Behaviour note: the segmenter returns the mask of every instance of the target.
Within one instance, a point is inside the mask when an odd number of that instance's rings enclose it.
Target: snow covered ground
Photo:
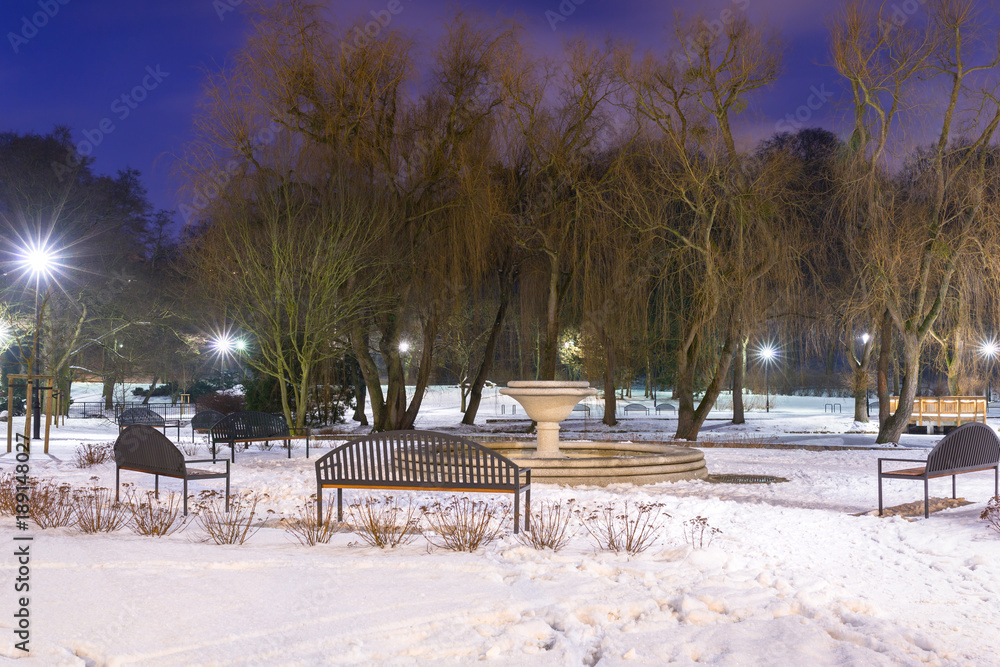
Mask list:
[[[314,461],[297,448],[291,461],[279,450],[242,452],[232,470],[234,490],[267,493],[267,524],[242,547],[209,544],[197,522],[167,538],[140,537],[128,530],[92,536],[71,528],[31,530],[31,654],[14,649],[13,618],[17,597],[9,583],[0,598],[0,660],[15,658],[23,665],[254,665],[486,663],[500,665],[686,664],[749,665],[999,665],[1000,536],[978,518],[994,487],[989,472],[959,476],[958,492],[973,503],[912,520],[865,515],[876,507],[876,458],[887,455],[923,458],[939,436],[906,436],[892,453],[873,446],[873,429],[853,422],[850,400],[780,397],[771,414],[751,412],[744,426],[732,427],[720,411],[707,425],[705,440],[747,438],[813,445],[846,445],[863,448],[825,450],[705,447],[710,473],[752,473],[786,477],[788,483],[732,485],[697,481],[641,486],[565,488],[536,484],[531,501],[571,501],[583,511],[607,504],[658,502],[671,515],[659,543],[635,557],[599,551],[578,521],[570,545],[557,553],[524,547],[511,534],[471,555],[430,548],[423,538],[389,551],[365,546],[354,533],[338,533],[328,545],[299,546],[279,524],[314,492]],[[78,470],[71,462],[77,445],[112,442],[118,431],[109,421],[78,419],[53,432],[50,455],[33,454],[30,474],[82,486],[115,484],[113,464]],[[465,432],[517,431],[523,424],[509,421],[511,408],[493,396],[484,403],[477,428],[460,427],[456,391],[438,387],[428,394],[418,427]],[[567,437],[669,439],[676,422],[663,415],[625,419],[613,429],[576,416],[563,426]],[[16,576],[14,519],[2,516],[0,570],[6,583]],[[700,515],[721,532],[707,548],[693,548],[683,537],[683,522]],[[920,499],[921,484],[887,481],[887,506]],[[152,488],[152,476],[122,473],[140,489]],[[950,496],[947,479],[930,483],[933,496]],[[13,454],[0,456],[0,471],[13,470]],[[841,414],[824,414],[824,405],[842,402]],[[442,494],[411,494],[416,499],[442,500]],[[366,492],[346,491],[348,502]],[[162,489],[180,489],[168,479]]]

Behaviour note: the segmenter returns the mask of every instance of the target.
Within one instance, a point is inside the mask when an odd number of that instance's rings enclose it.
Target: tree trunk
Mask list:
[[[355,411],[352,419],[362,425],[368,425],[368,422],[365,410],[366,392],[366,386],[359,362],[356,356],[350,354],[346,360],[349,368],[353,385],[355,397]]]
[[[434,344],[437,337],[437,324],[436,317],[432,316],[424,323],[423,336],[423,346],[413,394],[408,407],[404,412],[401,420],[396,428],[407,430],[413,429],[422,400],[431,377],[431,371],[433,367],[433,356]]]
[[[919,375],[919,366],[920,347],[916,334],[904,331],[901,335],[903,339],[904,372],[900,388],[899,399],[896,411],[890,415],[881,425],[876,441],[877,444],[891,443],[898,444],[899,438],[908,424],[917,390],[917,382]]]
[[[605,407],[602,422],[608,426],[613,426],[617,425],[616,410],[615,387],[615,353],[611,342],[606,334],[602,332],[602,340],[605,350],[606,360],[603,387],[604,385]]]
[[[892,354],[893,330],[890,316],[887,311],[883,316],[882,322],[879,329],[880,343],[879,357],[877,367],[877,393],[879,401],[879,422],[881,431],[889,416],[889,393],[888,384],[890,365],[890,359]]]
[[[560,325],[559,319],[560,303],[560,283],[559,260],[558,255],[552,254],[550,258],[548,295],[546,309],[546,317],[544,341],[541,351],[541,360],[539,374],[539,380],[554,380],[556,371],[558,340]]]
[[[153,391],[156,387],[159,379],[159,375],[154,375],[150,387],[143,400],[141,405],[148,405]]]
[[[115,378],[111,376],[105,376],[103,379],[102,396],[104,400],[104,410],[112,410],[114,407],[114,396],[113,394],[114,390]]]
[[[368,332],[358,323],[351,334],[351,343],[368,391],[373,412],[373,431],[384,431],[388,412],[382,388],[377,364],[371,354]]]
[[[678,407],[678,425],[675,438],[696,441],[701,428],[720,393],[729,369],[739,337],[730,323],[713,376],[702,400],[695,409],[694,402],[694,379],[701,338],[700,333],[693,333],[689,335],[690,344],[678,351],[677,389]]]
[[[500,301],[495,319],[484,349],[482,362],[473,381],[470,393],[469,403],[464,412],[462,423],[468,425],[474,425],[476,416],[482,399],[482,391],[491,369],[494,361],[496,346],[503,328],[503,324],[508,306],[512,287],[514,271],[512,269],[501,272],[501,286]]]
[[[732,424],[736,425],[745,423],[745,417],[743,397],[743,389],[745,377],[746,361],[746,348],[748,341],[746,337],[740,336],[734,358],[735,362],[733,373],[732,395],[733,409],[733,415]]]

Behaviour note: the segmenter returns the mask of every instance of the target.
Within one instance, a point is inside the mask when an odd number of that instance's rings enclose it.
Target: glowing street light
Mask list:
[[[769,366],[774,361],[777,356],[777,351],[775,347],[770,344],[766,344],[758,350],[757,355],[759,359],[764,365],[765,383],[766,411],[769,413],[769,394],[768,371]]]
[[[399,343],[399,348],[398,346],[399,351],[403,353],[407,353],[410,349],[410,343],[404,340]]]
[[[40,370],[41,310],[39,304],[40,285],[42,278],[49,278],[57,262],[57,255],[48,244],[40,242],[31,244],[20,251],[20,258],[18,262],[27,273],[34,277],[35,283],[35,312],[36,326],[34,340],[33,365],[32,373],[35,377],[33,384],[33,395],[31,400],[33,421],[33,439],[40,439],[41,412],[40,383],[38,377]]]
[[[989,360],[986,385],[986,393],[987,403],[989,403],[991,398],[991,391],[990,386],[992,378],[993,366],[998,355],[1000,355],[1000,346],[995,339],[990,339],[982,343],[980,347],[980,353]]]
[[[220,387],[225,390],[225,365],[226,357],[234,352],[242,352],[246,350],[246,344],[244,340],[240,339],[235,339],[227,334],[213,340],[213,345],[220,358]]]
[[[871,336],[867,333],[862,333],[861,337],[863,344],[867,345],[867,344],[871,338]]]

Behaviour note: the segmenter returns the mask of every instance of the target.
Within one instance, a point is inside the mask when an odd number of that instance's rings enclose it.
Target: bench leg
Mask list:
[[[291,459],[291,440],[287,440],[285,441],[287,452],[287,458]]]
[[[952,475],[953,496],[953,500],[957,498],[956,491],[956,475]]]
[[[154,485],[155,497],[158,501],[158,475],[154,474]]]
[[[235,464],[235,442],[230,442],[229,445],[231,449],[231,462]]]
[[[187,499],[188,495],[187,490],[187,480],[185,477],[183,480],[183,489],[182,493],[183,497],[183,515],[187,516],[188,512],[187,503]]]
[[[230,478],[227,469],[226,484],[225,510],[228,514],[229,510],[230,483]]]
[[[525,505],[524,524],[524,528],[526,531],[530,531],[530,498],[531,494],[530,481],[530,476],[529,478],[529,486],[525,493]]]
[[[317,525],[322,525],[322,520],[323,516],[322,511],[323,500],[322,495],[322,486],[318,484],[317,489],[316,499],[317,507]]]
[[[878,481],[878,515],[881,516],[883,515],[883,501],[882,482],[882,478],[879,474]]]
[[[342,522],[343,520],[342,499],[342,495],[343,489],[339,488],[337,490],[338,516],[338,522]]]
[[[119,500],[120,490],[120,468],[116,465],[116,502],[120,501]]]
[[[514,534],[517,534],[519,530],[519,513],[520,491],[519,489],[516,489],[514,495]]]
[[[924,479],[925,511],[925,518],[929,518],[929,504],[928,483],[928,479],[926,478]]]

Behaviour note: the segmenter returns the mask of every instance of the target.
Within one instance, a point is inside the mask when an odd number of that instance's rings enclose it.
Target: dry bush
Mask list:
[[[190,443],[177,443],[177,446],[184,455],[189,457],[196,456],[199,451],[199,444],[195,442]]]
[[[72,489],[69,484],[57,484],[49,480],[41,480],[31,485],[30,492],[29,510],[30,518],[42,529],[69,526],[75,524],[75,506]]]
[[[275,441],[259,441],[254,444],[258,450],[263,451],[271,451],[275,445]]]
[[[392,495],[381,498],[369,496],[348,506],[348,511],[353,530],[369,545],[381,548],[390,548],[411,542],[419,531],[417,510],[410,501],[404,508]]]
[[[640,503],[631,508],[628,501],[625,500],[623,509],[619,511],[613,505],[604,505],[593,511],[583,519],[584,526],[598,547],[603,550],[636,555],[646,550],[655,543],[662,532],[665,520],[671,516],[662,509],[663,505],[659,503]]]
[[[17,477],[14,472],[0,474],[0,515],[4,515],[13,516],[17,514],[16,506],[19,504],[16,497],[18,492],[17,488],[18,484]],[[39,482],[36,478],[29,478],[27,481],[28,490]]]
[[[214,494],[204,494],[207,498],[197,504],[198,520],[210,539],[217,544],[243,544],[263,526],[263,520],[256,523],[258,503],[266,496],[256,493],[232,494],[230,501],[230,512],[225,511],[224,499]]]
[[[172,534],[182,529],[186,524],[186,517],[181,516],[182,499],[174,493],[170,493],[165,500],[157,500],[153,491],[144,491],[145,498],[138,497],[132,488],[126,491],[127,505],[131,513],[131,521],[130,526],[133,532],[139,535],[160,537]]]
[[[705,548],[710,546],[715,536],[722,531],[709,525],[707,518],[699,515],[682,523],[685,541],[694,548]]]
[[[475,552],[479,547],[490,543],[499,537],[504,523],[510,516],[509,508],[485,501],[474,501],[466,497],[455,497],[445,504],[435,503],[424,510],[426,519],[437,537],[426,535],[428,542],[435,547],[454,551]]]
[[[1000,496],[995,496],[989,500],[985,509],[981,514],[980,518],[988,523],[989,527],[1000,533]]]
[[[76,517],[76,526],[86,533],[111,532],[120,529],[126,525],[130,518],[130,512],[128,506],[114,499],[114,494],[110,489],[102,487],[90,487],[92,488],[76,491],[73,495],[73,507]]]
[[[324,514],[322,522],[317,522],[316,502],[314,498],[304,506],[298,507],[298,515],[285,523],[284,528],[289,533],[301,544],[311,546],[321,543],[328,543],[334,534],[340,531],[340,526],[333,518],[333,504],[328,505]]]
[[[76,448],[74,458],[74,463],[77,468],[87,468],[109,462],[113,460],[113,444],[107,444],[100,445],[90,444],[85,444]]]
[[[539,550],[547,548],[557,552],[566,546],[571,536],[568,529],[573,510],[569,507],[565,508],[559,503],[540,502],[536,505],[537,511],[531,513],[529,522],[530,528],[517,534],[518,541],[524,545],[532,547]]]

